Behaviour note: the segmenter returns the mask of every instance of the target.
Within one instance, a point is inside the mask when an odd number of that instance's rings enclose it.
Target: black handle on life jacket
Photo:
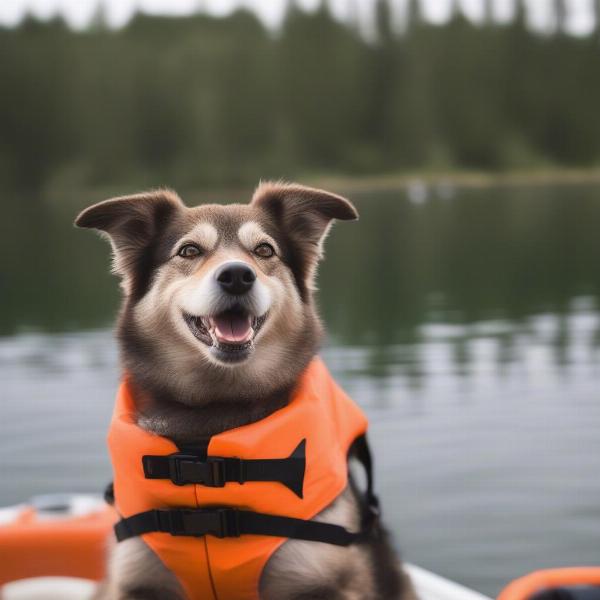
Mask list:
[[[355,457],[362,465],[365,470],[367,481],[367,486],[364,499],[367,510],[375,515],[379,515],[379,500],[374,491],[374,483],[373,464],[372,457],[366,433],[356,438],[349,450],[349,455]]]
[[[303,498],[303,486],[306,463],[306,440],[302,440],[289,457],[282,459],[244,459],[212,456],[202,457],[188,453],[177,453],[169,455],[146,455],[141,458],[146,479],[168,479],[176,485],[199,484],[209,487],[222,487],[229,482],[243,483],[252,481],[259,482],[279,482],[295,493],[299,498]]]

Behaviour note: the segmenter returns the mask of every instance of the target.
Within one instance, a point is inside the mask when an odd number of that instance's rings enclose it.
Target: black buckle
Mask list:
[[[158,530],[169,533],[173,536],[187,536],[200,537],[209,534],[219,538],[240,537],[239,515],[237,510],[229,508],[219,509],[199,509],[195,510],[177,509],[162,511],[158,511]]]
[[[183,510],[169,510],[168,511],[162,510],[157,511],[157,518],[159,525],[158,530],[167,533],[169,533],[174,536],[182,536],[186,535],[183,519]]]
[[[208,457],[206,461],[208,468],[206,474],[207,476],[203,484],[209,487],[224,487],[226,482],[226,468],[225,459],[220,457]]]
[[[217,537],[240,537],[241,534],[240,529],[239,511],[235,509],[226,508],[224,509],[217,509],[217,513],[219,514],[221,529],[221,535],[217,535]]]
[[[176,485],[181,486],[190,483],[184,475],[181,468],[190,465],[194,465],[198,463],[198,459],[191,455],[173,454],[168,456],[169,474],[170,481]]]
[[[220,457],[209,457],[205,460],[200,460],[196,457],[191,455],[174,454],[168,456],[169,466],[169,477],[173,484],[180,486],[190,483],[195,483],[204,485],[208,487],[224,487],[227,481],[234,480],[240,483],[244,483],[243,462],[239,459],[227,459]],[[228,479],[228,470],[232,471],[231,475],[235,475],[233,479]]]

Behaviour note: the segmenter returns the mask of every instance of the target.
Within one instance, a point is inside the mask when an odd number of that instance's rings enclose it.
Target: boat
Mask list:
[[[91,598],[97,582],[104,577],[108,535],[116,517],[114,510],[100,496],[89,494],[52,494],[34,497],[26,503],[8,507],[0,508],[0,598],[4,600],[19,599],[62,600]]]
[[[92,600],[98,581],[104,577],[108,535],[118,516],[101,496],[89,494],[53,494],[35,497],[26,503],[0,509],[0,599],[5,600]],[[497,600],[543,600],[540,591],[558,588],[586,589],[588,593],[580,598],[576,593],[571,600],[600,600],[600,568],[595,567],[540,570],[509,583]],[[420,600],[492,600],[488,596],[418,566],[405,563],[405,567],[412,580]],[[555,597],[570,599],[568,595]]]

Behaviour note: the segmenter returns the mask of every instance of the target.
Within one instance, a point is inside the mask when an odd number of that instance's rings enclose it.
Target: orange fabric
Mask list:
[[[135,401],[127,381],[121,385],[109,433],[109,446],[113,462],[116,505],[120,514],[125,517],[154,508],[224,506],[309,520],[332,502],[347,485],[347,452],[355,438],[366,431],[367,421],[362,412],[334,381],[320,359],[315,359],[304,373],[290,403],[261,421],[224,432],[211,438],[207,455],[248,459],[269,458],[287,458],[302,439],[306,439],[306,467],[303,499],[298,498],[293,492],[278,482],[230,482],[220,489],[193,484],[178,487],[168,480],[149,480],[144,478],[141,458],[146,454],[170,454],[178,451],[177,446],[167,439],[144,431],[135,424]],[[284,542],[286,538],[252,535],[221,539],[209,535],[202,538],[174,537],[165,533],[144,534],[143,539],[178,577],[190,600],[253,600],[257,598],[260,575],[271,554]]]
[[[497,600],[527,600],[539,591],[563,586],[580,585],[591,585],[600,586],[600,567],[566,567],[536,571],[513,581],[500,593]]]
[[[116,519],[115,511],[111,507],[84,516],[61,519],[40,520],[33,509],[26,509],[13,522],[0,526],[0,585],[20,579],[47,576],[77,577],[98,580],[104,577],[109,534]]]

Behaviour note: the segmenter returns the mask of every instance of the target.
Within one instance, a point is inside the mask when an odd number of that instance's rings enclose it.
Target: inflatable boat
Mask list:
[[[91,600],[98,581],[104,577],[107,542],[117,517],[114,511],[101,496],[78,494],[65,495],[57,494],[36,497],[26,504],[0,508],[0,600]],[[578,567],[534,572],[512,582],[501,593],[497,600],[600,600],[600,567]],[[491,600],[489,597],[417,566],[407,564],[406,568],[411,577],[420,600]]]

